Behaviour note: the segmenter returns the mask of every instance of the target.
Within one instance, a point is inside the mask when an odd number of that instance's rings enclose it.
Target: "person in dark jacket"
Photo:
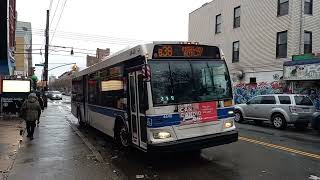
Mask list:
[[[22,117],[26,122],[27,133],[29,134],[26,136],[30,138],[30,140],[33,140],[33,136],[35,125],[36,127],[36,122],[39,118],[39,114],[41,114],[41,108],[39,103],[37,99],[37,97],[35,93],[30,93],[27,100],[25,100],[21,108],[21,113]]]
[[[36,95],[38,99],[39,105],[40,103],[41,110],[44,110],[44,105],[43,98],[41,96],[40,92],[38,93],[36,93]]]
[[[36,95],[38,99],[38,101],[40,105],[42,112],[44,109],[44,103],[40,93],[41,92],[37,93],[36,94]],[[40,121],[40,117],[41,113],[39,113],[38,116],[37,125],[39,125]]]

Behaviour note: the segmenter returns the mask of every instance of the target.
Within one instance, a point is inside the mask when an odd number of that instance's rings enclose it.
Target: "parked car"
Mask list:
[[[317,112],[313,114],[313,119],[312,117],[311,125],[313,129],[318,130],[319,134],[320,132],[320,112]]]
[[[48,98],[52,100],[62,100],[62,94],[58,91],[51,91],[49,92],[48,93]]]
[[[271,121],[274,127],[278,129],[285,129],[287,126],[287,124],[294,124],[297,129],[305,129],[308,125],[312,118],[315,108],[312,101],[308,96],[295,94],[277,94],[273,95],[263,95],[257,96],[253,98],[245,104],[239,104],[235,106],[235,121],[240,122],[244,120],[244,119],[253,120],[257,123],[261,123],[263,121]]]

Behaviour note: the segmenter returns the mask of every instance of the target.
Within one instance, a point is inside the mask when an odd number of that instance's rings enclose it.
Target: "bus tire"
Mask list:
[[[241,123],[244,119],[242,114],[240,110],[235,110],[234,119],[235,122]]]
[[[81,111],[78,109],[77,114],[78,123],[80,128],[83,128],[85,126],[85,122],[82,121]]]
[[[125,125],[123,121],[121,119],[117,119],[116,121],[115,130],[115,140],[118,147],[123,150],[127,150],[129,146],[130,142],[130,138],[128,129]]]

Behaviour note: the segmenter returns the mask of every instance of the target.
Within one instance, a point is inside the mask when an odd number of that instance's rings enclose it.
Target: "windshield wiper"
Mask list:
[[[171,69],[170,63],[168,61],[169,69],[169,73],[170,87],[169,85],[170,96],[174,95],[173,81]]]

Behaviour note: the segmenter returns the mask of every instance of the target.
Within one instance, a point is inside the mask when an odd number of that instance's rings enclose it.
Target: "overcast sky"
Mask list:
[[[75,55],[70,57],[70,53],[71,48],[59,48],[51,47],[51,55],[49,55],[49,69],[61,65],[60,63],[76,63],[82,69],[85,67],[86,57],[85,53],[95,53],[95,48],[110,48],[112,53],[133,45],[156,40],[173,41],[177,40],[186,41],[188,36],[188,16],[190,12],[198,8],[210,0],[112,0],[53,0],[50,13],[50,32],[50,39],[51,45],[70,47],[74,48]],[[45,29],[46,11],[50,6],[50,0],[17,0],[18,21],[32,22],[33,34],[33,53],[40,53],[39,49],[43,48],[44,39],[42,31]],[[64,67],[49,71],[49,75],[52,74],[58,76],[64,72],[71,69],[71,66]],[[33,64],[42,62],[45,55],[33,54]],[[36,75],[40,78],[42,68],[36,67]],[[59,24],[58,21],[64,5],[65,5]],[[52,37],[56,28],[56,32],[53,38]]]

